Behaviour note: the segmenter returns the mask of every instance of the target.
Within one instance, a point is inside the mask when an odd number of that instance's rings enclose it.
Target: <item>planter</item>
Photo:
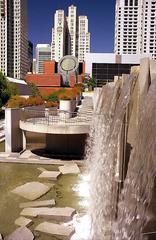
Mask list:
[[[72,113],[75,111],[76,107],[76,100],[60,100],[60,108],[59,108],[61,112],[60,111],[61,116],[65,116],[63,117],[68,118],[72,117]]]

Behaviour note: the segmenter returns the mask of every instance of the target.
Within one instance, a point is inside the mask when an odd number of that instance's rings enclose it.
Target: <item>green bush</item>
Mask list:
[[[45,97],[45,99],[46,101],[59,102],[59,95],[65,92],[65,89],[61,89],[57,91],[56,91]]]

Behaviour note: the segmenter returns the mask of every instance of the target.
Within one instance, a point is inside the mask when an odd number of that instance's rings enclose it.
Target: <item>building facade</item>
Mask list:
[[[50,60],[51,60],[51,46],[48,44],[37,44],[36,49],[36,73],[38,74],[42,74],[44,71],[44,62]]]
[[[115,76],[119,77],[123,75],[121,74],[129,74],[132,66],[135,66],[140,65],[140,60],[143,58],[147,57],[151,59],[153,55],[147,54],[128,54],[118,55],[111,53],[88,53],[90,54],[86,54],[86,73],[88,74],[95,79],[96,82],[98,87],[102,87],[106,83],[114,81]]]
[[[51,44],[52,59],[58,62],[63,56],[67,55],[71,55],[77,57],[80,62],[84,61],[85,59],[85,55],[90,52],[90,34],[88,31],[88,20],[87,16],[77,16],[77,7],[73,5],[71,5],[68,9],[68,15],[66,18],[64,11],[65,10],[57,10],[55,14],[54,21],[54,28],[52,28],[52,46]]]
[[[27,1],[25,0],[1,0],[0,3],[0,69],[6,76],[13,77],[19,79],[23,79],[26,74],[28,71],[28,44],[27,21]]]
[[[148,54],[152,54],[153,58],[156,58],[156,44],[155,40],[156,38],[156,0],[117,0],[116,5],[115,36],[115,54],[142,54],[146,53]]]

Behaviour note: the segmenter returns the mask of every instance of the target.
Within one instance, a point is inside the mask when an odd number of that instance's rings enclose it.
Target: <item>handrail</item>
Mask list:
[[[82,113],[76,112],[70,112],[56,109],[54,110],[44,109],[46,110],[38,110],[22,108],[21,111],[21,116],[20,120],[24,122],[27,122],[35,124],[42,124],[51,125],[58,124],[63,125],[61,124],[72,125],[89,125],[92,119],[92,114],[83,112]]]

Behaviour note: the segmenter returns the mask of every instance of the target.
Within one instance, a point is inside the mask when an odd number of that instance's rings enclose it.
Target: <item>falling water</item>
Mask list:
[[[124,184],[124,187],[120,198],[118,215],[117,224],[117,228],[115,228],[114,239],[119,240],[140,240],[145,239],[142,233],[144,228],[148,222],[148,207],[151,201],[153,187],[156,174],[156,165],[154,160],[156,155],[156,143],[155,139],[156,133],[156,113],[155,109],[156,105],[156,81],[153,81],[149,89],[147,96],[143,96],[143,99],[141,103],[138,129],[136,141],[136,144],[133,150],[130,158],[128,174]]]
[[[118,144],[118,136],[121,130],[123,121],[128,103],[129,103],[131,94],[135,85],[137,78],[137,74],[131,74],[128,80],[124,82],[122,89],[119,83],[110,85],[106,85],[103,89],[99,101],[97,109],[94,114],[93,126],[92,127],[91,138],[88,150],[88,159],[90,167],[90,175],[91,179],[90,192],[91,193],[90,212],[92,223],[92,228],[91,239],[98,240],[111,239],[113,222],[115,218],[116,208],[116,196],[117,198],[116,189],[116,176]]]
[[[143,234],[148,222],[150,221],[149,206],[152,200],[152,194],[156,173],[156,165],[154,161],[156,153],[156,142],[154,138],[156,135],[156,113],[155,109],[156,105],[156,81],[152,82],[147,93],[140,97],[140,102],[138,114],[137,130],[135,133],[135,143],[131,152],[129,162],[127,175],[121,193],[118,187],[119,175],[118,162],[120,157],[118,153],[121,142],[119,140],[121,136],[124,120],[127,110],[131,103],[133,92],[138,82],[138,74],[134,71],[124,83],[120,82],[106,85],[101,91],[94,115],[90,140],[88,144],[87,156],[90,173],[90,201],[91,231],[89,240],[143,240],[146,234]],[[118,193],[120,196],[118,201]]]

